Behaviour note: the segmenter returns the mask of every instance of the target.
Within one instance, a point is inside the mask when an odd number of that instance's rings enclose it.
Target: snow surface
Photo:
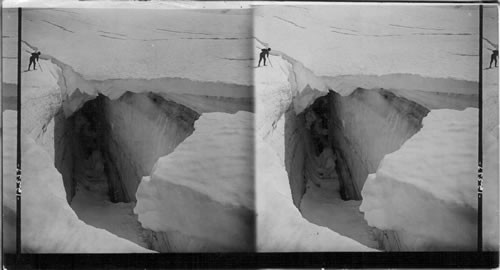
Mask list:
[[[329,229],[308,222],[293,204],[285,165],[285,127],[284,114],[294,98],[295,112],[299,113],[330,88],[348,96],[356,87],[373,88],[379,87],[473,95],[476,89],[471,87],[477,80],[477,7],[353,6],[323,6],[262,7],[255,10],[256,48],[268,45],[273,48],[271,59],[273,65],[256,69],[257,129],[257,242],[259,251],[350,251],[370,249]],[[172,16],[162,16],[163,10],[141,10],[137,13],[122,9],[34,9],[24,12],[24,50],[42,50],[42,71],[23,73],[23,99],[31,102],[33,109],[26,112],[32,122],[23,121],[23,130],[28,128],[47,151],[50,145],[51,120],[64,95],[75,97],[65,108],[68,116],[100,91],[115,100],[126,91],[138,92],[149,91],[174,94],[186,93],[223,97],[251,97],[251,64],[257,65],[250,45],[252,12],[248,10],[173,11]],[[234,249],[247,239],[248,224],[241,224],[250,214],[252,168],[248,170],[252,133],[249,113],[231,114],[203,114],[200,126],[175,152],[159,160],[151,176],[143,179],[138,195],[141,201],[135,209],[143,225],[166,230],[186,230],[189,235],[222,242],[217,244]],[[415,248],[428,246],[433,238],[443,245],[455,245],[452,236],[462,241],[461,248],[468,250],[474,224],[468,220],[474,213],[471,196],[475,196],[476,171],[471,150],[476,139],[472,138],[474,109],[468,109],[464,112],[444,111],[431,112],[431,119],[453,120],[436,131],[414,136],[405,148],[392,154],[414,160],[407,152],[416,151],[422,156],[430,155],[429,161],[399,164],[397,160],[381,164],[381,173],[370,177],[369,199],[378,203],[366,214],[380,227],[398,231],[404,243]],[[48,202],[41,199],[57,200],[50,212],[41,211],[33,204],[28,214],[36,218],[26,223],[31,232],[28,250],[39,252],[105,252],[116,245],[112,252],[147,251],[132,243],[81,223],[66,202],[61,177],[49,162],[53,154],[45,154],[27,137],[29,147],[40,151],[28,159],[42,158],[43,162],[26,163],[27,178],[30,166],[48,174],[39,182],[26,181],[25,188],[36,187],[38,193],[31,198],[38,206]],[[4,82],[15,83],[15,72],[16,10],[4,10],[4,45],[3,50]],[[486,138],[485,179],[498,179],[498,170],[488,170],[493,166],[498,167],[498,130],[495,139]],[[485,187],[494,186],[485,191],[487,217],[498,217],[498,207],[487,208],[498,202],[498,181],[485,181]],[[215,215],[228,223],[219,224],[211,211],[198,212],[213,206],[212,201],[222,206]],[[199,149],[231,149],[223,159]],[[386,192],[398,188],[403,192],[390,194],[408,202],[394,204]],[[484,231],[490,239],[498,239],[498,224]],[[232,164],[239,169],[214,171],[213,166]],[[410,186],[404,180],[426,173],[425,177]],[[331,217],[322,212],[307,217],[330,221]],[[4,168],[13,167],[13,150],[10,154],[4,161]],[[432,169],[442,182],[420,169],[417,165]],[[487,130],[497,130],[499,120],[488,122]],[[164,208],[165,201],[177,201],[177,208]],[[44,236],[52,237],[53,246],[41,244]],[[430,161],[446,164],[445,168],[437,169]],[[90,198],[79,194],[75,205]],[[322,193],[312,188],[305,198]],[[53,213],[64,222],[53,225]],[[497,92],[498,84],[492,83],[489,94]],[[23,53],[23,64],[27,65],[29,54]],[[130,226],[123,234],[136,235]],[[238,206],[244,214],[228,211]],[[439,234],[446,227],[444,244]],[[3,179],[14,178],[12,169]],[[425,218],[423,208],[435,218]],[[372,183],[383,178],[381,187]],[[386,168],[395,175],[382,174]],[[50,180],[57,185],[41,185]],[[209,110],[200,105],[196,105],[198,110]],[[168,191],[171,196],[163,196],[162,190]],[[495,242],[487,242],[488,247],[495,247]],[[456,221],[447,223],[443,216]],[[180,219],[170,219],[171,212]],[[436,151],[438,146],[449,152]],[[470,194],[462,188],[473,188]],[[237,130],[226,122],[241,127]],[[5,134],[4,141],[13,139]],[[189,161],[189,167],[179,160]],[[435,185],[444,188],[436,192]],[[485,224],[495,224],[489,218]],[[400,225],[409,226],[403,232]],[[486,72],[489,77],[498,73]],[[375,208],[382,203],[386,208]]]
[[[151,176],[143,178],[136,193],[137,204],[134,210],[144,228],[164,232],[176,231],[194,237],[217,243],[219,250],[247,251],[253,247],[253,221],[254,217],[253,186],[254,173],[253,162],[253,113],[239,112],[235,114],[211,113],[202,114],[195,124],[195,131],[169,155],[160,158],[154,167]]]
[[[342,200],[340,196],[338,180],[326,179],[320,182],[320,187],[314,184],[309,180],[306,186],[306,191],[302,198],[300,206],[300,210],[304,218],[313,223],[318,225],[327,227],[333,231],[357,241],[364,245],[375,249],[379,249],[379,244],[372,234],[371,230],[359,209],[361,202],[353,200],[347,201]]]
[[[36,50],[42,51],[39,68],[35,71],[23,72],[23,132],[43,148],[46,167],[56,173],[53,162],[57,155],[53,146],[67,134],[56,134],[56,117],[61,122],[59,113],[62,107],[64,113],[63,117],[68,117],[81,108],[84,103],[100,94],[104,94],[117,104],[126,91],[139,93],[152,92],[202,113],[218,110],[237,114],[213,114],[223,118],[237,118],[227,123],[236,123],[239,130],[223,129],[225,141],[210,144],[215,150],[222,149],[230,140],[235,144],[251,141],[252,113],[235,113],[241,110],[252,111],[252,78],[249,66],[252,60],[251,39],[251,11],[247,9],[201,10],[157,10],[163,4],[145,9],[79,8],[23,9],[23,31],[22,64],[27,66],[30,53]],[[251,180],[253,176],[249,142],[239,151],[241,168],[239,172],[222,168],[227,177],[235,177],[239,179],[236,185],[216,178],[217,186],[213,182],[197,184],[194,178],[190,187],[194,190],[210,188],[211,195],[229,199],[209,206],[233,219],[232,224],[217,227],[215,219],[211,228],[218,233],[204,232],[204,236],[216,237],[221,249],[248,250],[253,230],[247,229],[253,219],[252,191]],[[72,203],[80,219],[144,246],[149,239],[144,239],[144,230],[151,237],[152,232],[143,229],[132,212],[133,203],[112,204],[103,194],[90,193],[80,183]],[[4,10],[5,18],[3,28],[8,36],[4,48],[3,66],[10,72],[4,73],[4,82],[16,84],[16,69],[17,9]],[[151,144],[144,146],[144,140],[137,140],[138,131],[121,137],[129,140],[138,163],[148,163],[152,157],[145,157]],[[200,157],[199,148],[195,148],[183,156],[188,162],[177,168],[198,167],[200,173],[214,170],[203,166],[207,162],[196,159],[192,164],[192,156]],[[147,108],[141,107],[146,111],[123,113],[118,109],[112,112],[122,122],[144,119],[155,121],[148,114]],[[69,209],[59,218],[74,220],[81,223],[66,202],[61,176],[57,176],[61,188],[53,192],[63,200],[58,203]],[[84,244],[85,248],[60,247],[53,252],[106,252],[107,245],[92,249]],[[125,245],[111,252],[123,252],[148,251],[124,239]],[[210,158],[213,163],[234,164],[238,159],[229,160],[215,151]],[[26,220],[43,223],[34,233],[45,234],[46,220]],[[213,175],[204,174],[204,181],[213,181],[207,177],[219,177],[222,172],[215,170]],[[102,239],[114,244],[115,235],[110,234]],[[41,169],[26,162],[26,170]],[[201,144],[209,140],[201,135],[197,142]],[[44,201],[40,201],[34,209],[44,208]],[[177,211],[183,211],[184,205],[177,204]],[[162,147],[154,149],[156,159]],[[190,236],[191,231],[182,232],[185,228],[181,227],[181,233]],[[114,125],[118,132],[123,132],[123,127]],[[38,252],[46,250],[35,247],[31,251]],[[170,151],[174,149],[160,137],[159,141],[168,144]],[[215,126],[213,118],[207,128]],[[235,223],[245,229],[236,230]],[[178,2],[179,7],[190,6]],[[206,221],[198,223],[200,227],[205,225]],[[239,195],[238,188],[246,191]],[[54,228],[60,227],[66,224],[57,224]],[[152,136],[159,135],[153,131]]]
[[[422,131],[413,136],[401,149],[386,149],[380,145],[356,149],[355,155],[362,155],[376,148],[385,150],[386,158],[404,156],[409,160],[382,162],[377,173],[369,177],[363,192],[364,199],[361,210],[365,211],[365,218],[378,235],[393,234],[398,250],[473,250],[476,212],[473,206],[476,193],[477,110],[468,108],[477,106],[477,68],[478,6],[404,6],[351,5],[283,6],[258,6],[255,11],[255,48],[272,47],[270,65],[256,69],[255,77],[256,85],[257,175],[258,248],[265,250],[322,250],[321,242],[308,241],[306,237],[294,230],[301,226],[303,232],[315,228],[313,224],[295,221],[299,213],[291,204],[290,187],[293,175],[288,177],[285,170],[286,148],[298,151],[295,126],[285,123],[285,116],[301,113],[319,97],[326,95],[329,88],[343,96],[349,95],[358,88],[371,89],[383,88],[432,110],[425,123],[430,131]],[[336,203],[336,195],[318,188],[309,182],[301,203],[302,215],[312,222],[321,224],[370,246],[373,239],[365,222],[361,221],[355,203]],[[352,145],[353,137],[366,146],[369,129],[358,128],[346,135]],[[327,247],[332,250],[353,250],[340,244]],[[356,108],[350,108],[349,113],[341,117],[356,118]],[[394,128],[397,124],[392,117],[387,117],[387,125]],[[281,210],[266,214],[268,204]],[[437,130],[431,129],[441,121],[448,121]],[[373,173],[377,172],[378,160],[373,168],[367,168]],[[348,120],[340,119],[344,129]],[[456,110],[435,110],[451,107]],[[392,130],[386,136],[391,141]],[[444,164],[438,168],[431,163]],[[408,115],[399,117],[413,116],[410,108]]]
[[[86,80],[127,79],[183,78],[198,81],[221,82],[244,85],[251,85],[252,76],[248,67],[251,60],[251,11],[247,9],[229,10],[174,10],[152,9],[26,9],[23,13],[23,40],[40,50],[42,55],[47,54],[70,66]]]
[[[94,192],[90,192],[78,186],[76,193],[71,202],[71,207],[75,212],[80,220],[94,227],[104,229],[123,239],[126,239],[136,244],[145,248],[148,248],[148,244],[144,237],[143,229],[137,219],[133,212],[133,208],[135,207],[135,203],[114,203],[110,202],[108,196],[99,195]]]
[[[325,227],[316,225],[306,220],[294,205],[292,200],[290,186],[288,180],[288,176],[284,168],[283,162],[273,150],[272,146],[261,138],[257,138],[256,146],[257,150],[256,178],[257,214],[257,252],[301,252],[356,251],[375,251],[347,237],[341,235]]]
[[[452,6],[378,5],[364,5],[328,5],[268,6],[256,7],[254,12],[255,20],[255,32],[261,47],[267,46],[292,56],[320,76],[331,76],[355,74],[378,75],[397,73],[415,74],[428,77],[450,78],[477,81],[477,74],[478,6],[461,6],[456,8]]]
[[[477,109],[470,108],[463,111],[445,110],[433,110],[424,120],[422,130],[405,142],[399,150],[384,157],[376,173],[369,175],[362,191],[363,199],[360,210],[364,212],[369,225],[380,229],[396,231],[405,250],[421,251],[426,250],[463,250],[472,251],[476,249],[477,197],[476,193],[477,185]]]
[[[23,172],[22,177],[22,238],[23,252],[32,253],[83,253],[87,252],[98,253],[120,253],[153,252],[114,235],[107,231],[90,226],[81,221],[67,203],[61,175],[53,166],[53,158],[32,139],[28,136],[23,136],[22,141]],[[4,111],[3,116],[3,146],[3,162],[4,170],[3,179],[15,179],[16,135],[16,111]],[[15,193],[5,187],[3,196],[4,208],[9,212],[15,212],[16,206]],[[6,250],[6,252],[14,252],[14,250]],[[7,219],[6,223],[12,222]]]
[[[300,113],[318,97],[326,94],[327,90],[331,89],[342,95],[348,95],[359,87],[367,89],[382,88],[473,95],[477,95],[477,17],[478,11],[477,7],[422,6],[418,7],[401,5],[382,6],[372,5],[301,5],[299,6],[276,6],[256,7],[254,12],[255,20],[255,50],[265,47],[271,47],[271,62],[277,62],[280,57],[292,65],[293,74],[289,79],[295,96],[294,107],[296,112]]]
[[[25,9],[23,13],[23,30],[22,65],[27,69],[30,53],[37,50],[41,51],[41,68],[22,74],[52,72],[57,70],[58,76],[54,76],[63,92],[73,100],[65,106],[66,117],[77,110],[86,100],[100,93],[116,100],[126,92],[148,92],[178,94],[178,100],[185,101],[185,96],[224,98],[248,100],[252,97],[252,79],[250,65],[252,60],[250,11],[245,9],[221,10],[198,10],[106,9],[56,9]],[[17,26],[17,9],[3,9],[5,38],[3,63],[5,68],[4,82],[16,84]],[[29,81],[38,88],[38,78]]]
[[[183,95],[187,95],[250,99],[252,95],[252,79],[250,65],[252,60],[251,39],[251,13],[248,9],[216,10],[198,10],[108,9],[104,8],[56,9],[25,9],[23,13],[23,30],[22,65],[28,65],[30,52],[41,50],[41,67],[34,73],[44,73],[58,70],[59,76],[53,76],[66,96],[72,98],[71,103],[64,104],[66,117],[78,109],[86,100],[101,93],[112,99],[117,99],[127,91],[134,92],[148,92],[182,94],[180,100],[185,100]],[[3,27],[5,40],[3,50],[4,82],[16,84],[17,29],[17,9],[5,9]],[[35,77],[30,86],[43,86],[38,84],[39,80]],[[34,71],[22,73],[26,75]]]

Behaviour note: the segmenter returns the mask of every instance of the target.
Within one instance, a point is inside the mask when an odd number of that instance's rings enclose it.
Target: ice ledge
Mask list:
[[[405,74],[399,73],[382,75],[362,74],[343,75],[331,77],[327,76],[317,76],[314,72],[297,60],[283,52],[277,51],[272,51],[274,65],[279,67],[288,74],[288,79],[294,98],[293,106],[296,113],[299,114],[312,104],[317,98],[325,95],[331,90],[343,96],[348,96],[358,88],[371,89],[394,89],[406,91],[415,91],[434,92],[440,94],[457,94],[474,96],[478,95],[478,86],[477,82],[453,78],[440,78],[426,77],[416,74]],[[288,63],[288,70],[283,69],[285,65],[279,62],[284,62]]]
[[[375,174],[369,175],[362,191],[364,200],[360,208],[369,224],[383,230],[392,230],[397,232],[402,245],[409,251],[450,250],[472,251],[476,249],[475,241],[477,206],[476,198],[477,158],[477,109],[469,108],[463,111],[447,110],[432,110],[423,121],[423,128],[405,143],[399,150],[385,156]],[[487,216],[485,223],[489,222]]]
[[[100,94],[104,95],[113,100],[117,99],[127,92],[139,93],[148,92],[163,94],[176,94],[213,97],[218,98],[230,98],[248,100],[253,97],[253,91],[252,86],[221,82],[201,81],[197,81],[185,78],[173,77],[166,77],[150,79],[135,78],[96,80],[88,80],[70,66],[54,57],[45,53],[40,56],[45,69],[58,70],[58,72],[49,72],[50,80],[56,81],[65,97],[64,100],[68,101],[63,104],[65,116],[67,117],[77,110],[87,101],[94,98]],[[39,49],[23,40],[23,47],[32,51],[36,51]]]

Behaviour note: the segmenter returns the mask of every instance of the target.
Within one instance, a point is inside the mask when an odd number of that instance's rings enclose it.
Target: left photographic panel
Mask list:
[[[1,239],[3,251],[13,253],[16,251],[16,230],[17,226],[16,205],[16,172],[17,166],[16,162],[17,120],[17,51],[18,33],[17,29],[18,17],[17,9],[2,9],[2,28],[1,51],[2,59],[1,76],[2,80],[1,91],[1,112],[3,119],[1,126],[1,136],[2,164],[1,168],[2,176],[2,235]],[[6,180],[8,176],[9,180]]]
[[[253,59],[251,9],[171,9],[152,5],[147,8],[22,8],[21,75],[21,118],[22,166],[21,241],[23,253],[249,252],[255,251],[254,171],[254,110],[251,63]],[[16,105],[18,9],[3,9],[3,18],[3,173],[4,249],[6,253],[15,253],[16,205],[15,199],[16,147]]]

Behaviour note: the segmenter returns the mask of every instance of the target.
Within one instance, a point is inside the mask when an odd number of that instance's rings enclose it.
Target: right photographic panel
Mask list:
[[[497,5],[485,5],[483,8],[483,15],[482,20],[483,24],[482,47],[482,113],[482,151],[484,175],[482,193],[482,202],[483,238],[482,249],[486,251],[499,251],[499,245],[499,161],[499,151],[498,147],[499,137],[499,92],[498,77],[499,73],[498,64],[498,24],[499,22]]]
[[[440,5],[338,4],[321,3],[313,5],[281,5],[256,7],[254,11],[255,51],[254,69],[256,116],[256,176],[257,252],[385,251],[477,251],[480,231],[483,250],[498,250],[498,72],[496,67],[498,55],[498,18],[496,6],[484,7],[484,44],[481,43],[481,14],[479,5]],[[483,110],[484,185],[483,210],[478,207],[478,175],[480,114]],[[484,69],[484,105],[480,104],[480,69]],[[477,220],[482,211],[482,221]]]

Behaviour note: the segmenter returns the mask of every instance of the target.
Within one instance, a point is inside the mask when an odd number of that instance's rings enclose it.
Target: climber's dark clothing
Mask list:
[[[39,60],[39,57],[41,53],[39,52],[35,53],[32,53],[30,59],[28,70],[30,70],[31,64],[33,63],[34,70],[36,70],[36,62],[40,61]]]
[[[493,50],[492,53],[490,63],[490,69],[491,67],[493,62],[495,62],[495,67],[497,67],[498,51],[499,50]]]
[[[268,49],[262,49],[260,55],[258,66],[260,66],[261,61],[263,60],[264,62],[264,67],[266,64],[266,55],[268,59],[269,55],[270,48]]]

